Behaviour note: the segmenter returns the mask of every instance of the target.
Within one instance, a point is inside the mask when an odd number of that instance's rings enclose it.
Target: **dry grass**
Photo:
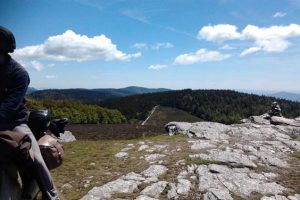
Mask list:
[[[185,137],[180,135],[171,137],[166,135],[159,135],[161,136],[150,137],[142,139],[126,140],[82,141],[78,141],[65,144],[66,157],[62,166],[57,169],[52,171],[53,178],[58,189],[60,189],[62,185],[69,183],[74,187],[70,190],[62,191],[62,196],[64,199],[71,200],[79,199],[87,193],[91,189],[96,186],[100,186],[108,182],[116,179],[125,174],[133,171],[138,173],[148,168],[150,164],[138,157],[147,153],[137,151],[138,146],[136,145],[135,149],[128,151],[130,157],[137,157],[134,159],[130,158],[126,159],[120,159],[113,156],[129,143],[135,144],[139,141],[149,141],[154,143],[152,144],[168,144],[170,148],[170,151],[178,146],[184,147],[184,145],[188,148]],[[165,162],[167,167],[169,168],[167,175],[165,175],[169,180],[174,179],[174,174],[179,173],[180,168],[174,164],[175,162],[186,157],[188,152],[182,148],[182,152],[176,152],[170,156],[166,156]],[[113,197],[120,197],[124,196],[131,198],[133,194],[117,194]],[[84,184],[90,179],[90,185],[86,188]]]
[[[125,174],[133,171],[138,173],[148,168],[150,164],[138,157],[149,153],[142,151],[137,151],[139,145],[135,145],[134,149],[128,151],[130,158],[126,159],[115,158],[115,154],[130,143],[135,144],[139,141],[153,142],[149,146],[156,144],[169,145],[165,153],[163,149],[161,152],[156,151],[152,153],[162,153],[167,155],[164,159],[164,164],[168,169],[167,173],[160,177],[160,180],[165,180],[173,183],[177,182],[177,176],[185,167],[175,164],[179,160],[184,160],[186,164],[195,164],[199,165],[220,164],[226,165],[229,167],[234,167],[229,163],[222,163],[206,160],[199,158],[189,158],[189,154],[196,153],[206,153],[202,150],[198,151],[192,151],[186,137],[182,135],[178,135],[171,137],[165,134],[157,136],[130,140],[115,140],[81,141],[65,144],[66,154],[66,158],[63,166],[52,172],[56,186],[60,189],[63,184],[70,183],[74,188],[62,192],[62,198],[68,200],[79,199],[87,193],[91,189],[96,186],[100,186],[108,182],[116,179]],[[261,167],[254,169],[257,171],[273,171],[279,175],[276,181],[280,184],[292,189],[296,192],[300,194],[300,152],[291,154],[290,169],[268,169]],[[118,198],[133,199],[138,195],[138,191],[131,194],[122,193],[114,194],[112,198]],[[199,199],[200,192],[196,186],[188,197],[182,197],[182,199]],[[139,186],[139,192],[149,185],[143,184]],[[258,199],[262,196],[253,194],[250,199]],[[91,180],[89,187],[84,186],[85,180]],[[162,195],[160,199],[167,199],[166,195]],[[243,199],[235,195],[233,199]],[[175,151],[178,147],[182,151]],[[93,176],[93,178],[87,178]]]

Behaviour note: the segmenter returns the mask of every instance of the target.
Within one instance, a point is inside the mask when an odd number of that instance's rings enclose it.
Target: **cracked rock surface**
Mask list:
[[[285,177],[285,173],[296,169],[300,175],[300,159],[291,155],[300,155],[300,132],[300,128],[294,119],[293,124],[282,124],[292,122],[286,119],[279,125],[274,125],[259,116],[255,116],[246,120],[243,124],[227,125],[210,122],[189,123],[185,122],[171,122],[166,125],[172,128],[170,135],[178,135],[170,137],[181,137],[180,143],[173,143],[153,141],[139,141],[133,144],[127,144],[114,155],[119,159],[127,160],[133,157],[146,164],[144,170],[138,171],[130,171],[107,183],[93,188],[81,199],[83,200],[122,199],[152,200],[157,199],[193,199],[216,200],[250,199],[273,200],[300,200],[300,186],[289,184],[289,177]],[[118,199],[117,194],[124,194]]]

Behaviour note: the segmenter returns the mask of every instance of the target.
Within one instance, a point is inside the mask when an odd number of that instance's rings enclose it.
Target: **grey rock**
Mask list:
[[[141,195],[137,197],[136,200],[157,200],[159,199],[148,197],[150,196],[143,195]]]
[[[163,174],[168,170],[167,167],[166,167],[162,165],[151,165],[149,168],[141,173],[142,174],[147,177],[157,177]]]
[[[116,154],[115,153],[115,157],[120,158],[127,158],[128,157],[128,153],[126,152],[121,152],[123,151],[119,152]]]
[[[122,149],[121,148],[121,152],[126,152],[134,148],[132,147],[126,147]]]
[[[262,200],[287,200],[289,199],[284,196],[278,195],[274,195],[276,196],[271,196],[269,197],[265,196],[260,199]]]
[[[242,165],[248,167],[257,167],[256,165],[247,155],[239,153],[227,151],[223,151],[217,150],[213,149],[215,150],[209,150],[209,154],[199,154],[199,157],[203,159],[222,162],[228,163],[234,165]]]
[[[80,200],[96,200],[109,198],[115,193],[131,193],[135,190],[138,189],[139,182],[133,180],[129,180],[117,179],[117,180],[110,182],[100,187],[95,187],[91,190],[89,191],[87,195],[86,195]]]
[[[291,200],[300,200],[300,194],[296,194],[292,196],[288,196],[288,199]]]
[[[146,145],[144,144],[140,146],[138,150],[138,151],[142,151],[148,149],[149,147],[149,145]]]
[[[191,128],[189,129],[189,133],[191,133],[194,137],[202,139],[206,139],[216,141],[225,140],[229,138],[229,137],[226,133],[228,130],[229,132],[229,126],[223,124],[211,122],[196,122],[198,123],[193,123]]]
[[[228,190],[224,189],[223,190],[217,189],[210,189],[209,191],[205,193],[203,199],[206,200],[233,200],[233,199],[230,194]]]
[[[171,132],[176,133],[185,134],[185,135],[187,134],[189,129],[190,129],[192,125],[191,123],[183,122],[169,122],[169,123],[165,125],[165,129],[166,129],[170,132],[171,128],[172,130]],[[176,128],[176,132],[175,131]]]
[[[121,177],[121,179],[125,180],[129,180],[142,181],[146,180],[146,178],[141,175],[134,172],[131,172]]]
[[[151,185],[147,187],[143,190],[142,189],[141,194],[149,196],[155,198],[159,198],[160,194],[164,191],[168,183],[169,182],[164,181],[160,181],[156,183],[154,183]]]
[[[272,124],[277,125],[288,125],[293,126],[300,127],[300,122],[297,120],[284,118],[284,117],[273,116],[270,120]]]
[[[195,142],[191,147],[192,150],[200,150],[210,148],[216,147],[216,145],[211,143],[212,142],[206,141],[198,140],[200,141]]]
[[[65,143],[76,141],[76,139],[74,135],[73,136],[72,132],[68,131],[63,132],[65,133],[60,133],[59,140],[60,142]]]
[[[191,182],[189,180],[185,179],[178,179],[177,188],[177,193],[181,195],[188,195],[189,192],[192,186]]]
[[[211,189],[216,189],[216,190],[232,192],[236,194],[245,198],[250,197],[251,193],[255,192],[263,194],[273,194],[275,195],[281,193],[286,190],[284,187],[274,182],[270,182],[269,180],[263,178],[260,174],[256,174],[251,170],[247,169],[243,170],[237,169],[239,170],[232,169],[222,165],[210,165],[208,166],[200,165],[198,169],[197,168],[197,173],[199,177],[199,191],[211,191]]]
[[[169,186],[170,188],[167,194],[168,199],[178,199],[179,197],[177,193],[176,187],[175,183],[169,183]]]
[[[144,156],[144,157],[147,162],[151,162],[156,161],[166,156],[167,155],[161,154],[148,154]]]
[[[247,119],[242,120],[243,123],[252,123],[264,125],[270,125],[270,120],[266,119],[266,115],[262,115],[260,116],[252,116]]]

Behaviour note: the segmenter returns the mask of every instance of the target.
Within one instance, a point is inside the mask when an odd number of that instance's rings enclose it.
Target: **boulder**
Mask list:
[[[64,143],[76,141],[76,139],[74,135],[73,136],[72,132],[68,131],[63,132],[65,133],[60,133],[60,137],[59,138],[60,142]]]

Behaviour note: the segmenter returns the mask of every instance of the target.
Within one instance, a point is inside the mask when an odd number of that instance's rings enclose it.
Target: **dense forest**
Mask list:
[[[126,94],[122,93],[118,93],[107,91],[101,91],[85,89],[46,89],[48,90],[44,90],[36,91],[28,95],[30,97],[36,99],[44,99],[61,100],[68,99],[79,100],[79,101],[87,103],[92,102],[113,98],[124,96],[126,96]]]
[[[172,91],[157,93],[137,95],[109,100],[97,103],[98,105],[109,108],[117,109],[129,119],[135,119],[142,120],[146,118],[150,110],[156,105],[166,106],[180,109],[198,117],[203,120],[220,122],[225,124],[238,123],[242,118],[246,118],[253,115],[260,115],[269,111],[272,101],[278,101],[283,111],[283,115],[287,117],[295,117],[300,116],[300,103],[269,97],[247,94],[229,90],[194,90],[186,89],[188,90]]]
[[[27,107],[32,110],[41,109],[45,109],[49,110],[53,118],[58,118],[63,117],[69,118],[71,123],[82,124],[98,124],[96,123],[111,124],[122,123],[126,122],[126,118],[117,110],[113,109],[102,108],[102,107],[96,105],[92,105],[84,104],[79,101],[71,100],[48,100],[46,99],[42,100],[38,100],[30,98],[27,98]]]
[[[148,88],[131,86],[129,87],[117,89],[108,88],[98,89],[80,89],[82,88],[74,89],[52,89],[40,90],[36,90],[33,88],[29,88],[28,94],[28,98],[29,97],[36,99],[47,99],[60,100],[69,99],[78,100],[85,103],[91,103],[104,100],[120,97],[130,96],[131,95],[148,93],[168,91],[170,89],[160,88]]]

